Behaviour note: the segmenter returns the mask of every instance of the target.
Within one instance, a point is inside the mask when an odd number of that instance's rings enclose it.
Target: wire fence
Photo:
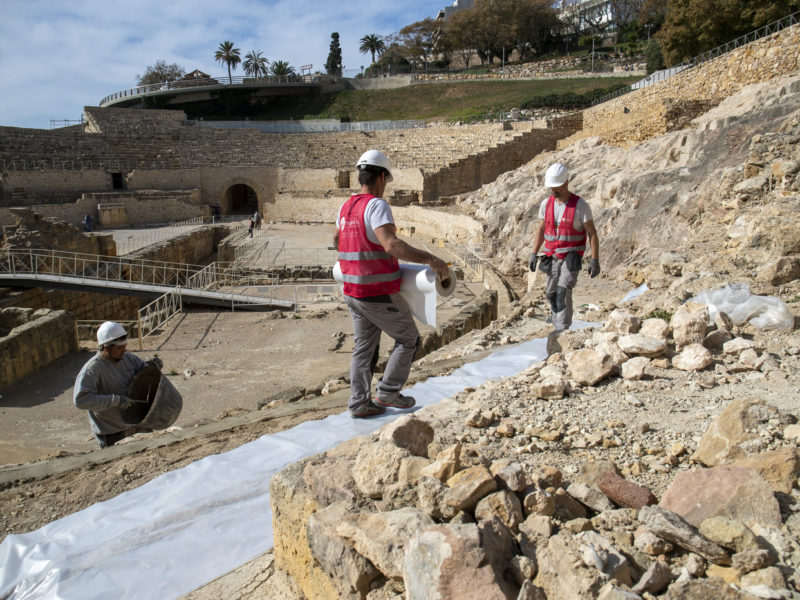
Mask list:
[[[600,98],[593,102],[592,106],[600,104],[631,92],[635,89],[640,89],[668,79],[674,75],[688,69],[695,67],[733,51],[741,47],[774,34],[782,30],[800,23],[800,11],[798,11],[756,30],[694,57],[669,69],[658,72],[655,77],[649,76],[641,81]]]

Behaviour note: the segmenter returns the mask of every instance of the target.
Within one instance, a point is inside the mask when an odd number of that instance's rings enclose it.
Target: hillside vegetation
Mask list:
[[[261,120],[272,120],[338,118],[344,121],[357,121],[418,119],[422,120],[457,119],[475,116],[498,110],[509,110],[533,99],[550,95],[572,93],[581,94],[598,89],[605,89],[616,84],[630,84],[640,77],[598,78],[587,77],[574,79],[495,81],[474,81],[420,84],[392,90],[345,91],[333,94],[299,97],[282,97],[268,100],[260,111],[250,118]]]

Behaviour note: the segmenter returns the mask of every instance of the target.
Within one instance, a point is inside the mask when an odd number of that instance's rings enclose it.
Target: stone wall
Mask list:
[[[139,298],[121,295],[81,292],[70,290],[30,288],[20,290],[8,291],[0,297],[0,308],[15,307],[30,308],[36,310],[41,309],[64,310],[69,311],[78,320],[136,320],[141,301]]]
[[[46,309],[38,310],[14,308],[0,310],[0,354],[4,358],[0,363],[0,389],[5,387],[27,376],[64,355],[77,350],[77,341],[73,314],[63,310],[54,311]]]
[[[202,196],[199,190],[184,189],[171,192],[153,191],[155,190],[93,192],[83,193],[75,200],[63,203],[32,204],[28,201],[28,208],[49,219],[55,219],[79,227],[86,213],[92,215],[96,228],[103,225],[98,204],[122,204],[126,217],[123,223],[114,222],[108,226],[122,227],[182,221],[197,217],[210,215],[210,207],[202,203]],[[0,226],[12,225],[14,221],[12,207],[0,207]],[[33,190],[28,191],[33,194]]]
[[[39,213],[30,208],[5,209],[12,223],[3,228],[5,243],[8,248],[25,249],[56,249],[60,251],[107,256],[116,256],[116,244],[110,234],[85,234],[73,224],[57,220],[53,218],[45,218]]]
[[[584,111],[584,116],[582,137],[599,136],[607,141],[617,143],[646,140],[685,126],[690,120],[748,85],[795,73],[800,69],[800,25],[795,25],[773,35],[763,38],[696,67],[679,73],[664,81],[632,92]]]

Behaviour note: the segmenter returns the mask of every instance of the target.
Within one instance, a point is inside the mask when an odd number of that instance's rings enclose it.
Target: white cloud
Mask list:
[[[4,0],[0,28],[0,126],[49,128],[49,119],[78,119],[84,105],[97,105],[104,96],[136,85],[136,76],[157,60],[176,62],[188,70],[198,68],[216,77],[226,73],[226,67],[213,61],[213,54],[220,42],[231,39],[244,54],[253,49],[261,50],[269,60],[286,60],[296,68],[307,63],[322,71],[328,54],[331,32],[339,32],[344,64],[348,70],[369,64],[369,57],[358,53],[359,39],[369,33],[387,35],[412,22],[434,15],[448,2],[441,0],[410,0],[406,2],[375,0],[369,3],[327,2],[320,0],[230,0],[226,3],[208,0],[72,0]]]

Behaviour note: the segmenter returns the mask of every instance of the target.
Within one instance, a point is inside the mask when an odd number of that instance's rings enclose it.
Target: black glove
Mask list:
[[[593,257],[590,261],[587,271],[590,277],[593,278],[600,274],[601,270],[600,267],[599,260]]]
[[[125,409],[129,408],[137,402],[134,399],[124,395],[115,395],[116,402],[116,406],[121,409]]]
[[[531,272],[535,272],[538,261],[539,256],[535,253],[533,253],[529,259],[528,264],[529,269]]]
[[[148,361],[147,362],[148,365],[152,365],[157,367],[160,371],[163,367],[163,363],[162,361],[159,357],[155,356],[153,358]]]

